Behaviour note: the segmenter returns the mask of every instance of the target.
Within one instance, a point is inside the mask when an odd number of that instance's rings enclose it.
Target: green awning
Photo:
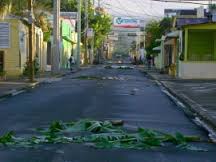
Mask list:
[[[62,36],[63,39],[71,43],[72,44],[78,44],[66,36]]]

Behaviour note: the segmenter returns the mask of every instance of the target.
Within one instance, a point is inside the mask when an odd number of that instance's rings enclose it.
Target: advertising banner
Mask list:
[[[139,28],[140,26],[140,21],[138,19],[127,17],[115,17],[114,20],[114,27],[130,28]]]

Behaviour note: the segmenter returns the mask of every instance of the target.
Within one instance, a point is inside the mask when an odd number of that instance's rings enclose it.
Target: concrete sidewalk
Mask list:
[[[40,73],[40,74],[36,76],[35,81],[34,83],[30,83],[29,84],[28,79],[8,80],[4,81],[0,81],[0,99],[12,96],[14,96],[26,91],[26,90],[31,89],[37,86],[38,85],[45,83],[50,83],[58,81],[60,81],[64,76],[76,73],[82,70],[88,69],[92,67],[91,65],[88,66],[83,66],[79,68],[80,69],[74,68],[72,71],[68,70],[63,70],[58,74],[55,75],[51,74],[51,72]]]
[[[71,73],[70,71],[62,71],[57,75],[52,75],[50,72],[42,73],[39,75],[35,77],[35,82],[33,83],[28,82],[28,79],[26,78],[12,79],[11,81],[10,79],[5,81],[0,81],[0,98],[4,98],[17,95],[24,92],[29,89],[31,89],[43,83],[49,83],[53,82],[58,81],[62,78],[61,77]]]
[[[12,80],[14,81],[0,81],[0,98],[4,98],[17,95],[25,91],[30,88],[34,88],[35,86],[39,84],[39,82],[31,83],[24,81],[26,80],[21,81],[23,80],[16,80],[18,81]]]
[[[158,81],[158,83],[167,89],[169,93],[170,93],[179,100],[185,105],[187,110],[191,112],[194,116],[195,117],[197,117],[203,122],[209,126],[215,131],[216,131],[216,80],[193,80],[177,79],[165,74],[161,74],[155,71],[150,72],[146,70],[142,70],[152,79]]]

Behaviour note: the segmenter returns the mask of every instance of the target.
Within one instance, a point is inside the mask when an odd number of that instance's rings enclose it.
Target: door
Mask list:
[[[4,51],[0,51],[0,71],[3,71],[4,69]]]

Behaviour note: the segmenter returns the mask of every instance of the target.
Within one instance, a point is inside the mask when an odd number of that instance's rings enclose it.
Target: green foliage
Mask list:
[[[110,31],[112,23],[111,18],[107,13],[103,12],[97,12],[96,16],[95,14],[94,16],[94,7],[91,0],[89,0],[89,6],[88,10],[89,20],[89,27],[93,28],[95,33],[95,39],[94,37],[95,44],[95,48],[99,48],[102,44],[103,40],[107,37],[106,36]],[[49,40],[50,35],[51,31],[50,29],[50,25],[47,20],[45,12],[52,12],[53,2],[52,0],[35,0],[34,3],[34,14],[36,19],[37,25],[39,25],[45,33],[45,41]],[[1,9],[4,9],[1,6],[7,6],[12,3],[12,7],[11,12],[16,15],[21,16],[27,16],[25,11],[27,10],[27,0],[18,0],[20,1],[14,0],[1,0],[0,4],[0,12],[1,14]],[[77,1],[71,0],[61,0],[61,11],[70,12],[77,12]],[[84,5],[82,5],[81,13],[82,25],[82,31],[86,30],[84,24],[85,20],[85,14]],[[82,41],[84,41],[84,32],[82,32]]]
[[[47,31],[49,32],[44,32],[44,41],[46,42],[50,41],[51,33],[51,31]]]
[[[83,76],[79,76],[73,79],[87,80],[102,80],[102,77],[94,76],[89,76],[81,75]]]
[[[0,144],[6,145],[10,144],[14,142],[14,132],[10,131],[12,132],[9,132],[0,137]]]
[[[0,20],[2,17],[3,16],[9,12],[10,12],[10,8],[11,0],[1,0],[0,3]]]
[[[6,75],[6,71],[2,68],[0,68],[0,77],[4,77]]]
[[[34,0],[33,8],[34,14],[36,21],[36,25],[40,26],[44,32],[48,32],[50,27],[50,25],[47,20],[45,12],[51,12],[52,10],[52,1],[50,0]],[[9,12],[17,16],[26,17],[28,17],[28,11],[27,13],[28,5],[28,1],[26,0],[1,0],[0,5],[0,17],[4,10],[8,9],[8,13]]]
[[[156,42],[156,39],[161,39],[162,35],[163,35],[168,32],[169,32],[172,26],[172,19],[168,18],[165,18],[159,21],[153,20],[149,22],[146,26],[146,31],[147,33],[146,42],[147,40],[146,45],[147,46],[146,49],[147,53],[152,54],[154,54],[153,48],[157,46],[159,46],[160,42]]]
[[[94,30],[95,34],[95,47],[98,48],[102,45],[103,41],[106,37],[109,32],[110,32],[112,24],[112,21],[110,15],[109,15],[105,13],[101,13],[96,15],[90,19],[90,28],[91,26]]]
[[[216,10],[216,4],[209,4],[208,7],[210,10]]]
[[[29,62],[25,62],[27,63],[24,65],[23,75],[25,76],[29,76],[31,72],[30,69],[30,67]],[[37,75],[38,74],[40,69],[39,64],[37,59],[34,59],[33,63],[34,69],[34,74]]]
[[[96,16],[95,14],[94,16],[94,7],[91,0],[89,0],[88,16],[89,18],[89,27],[94,29],[95,35],[94,41],[95,43],[95,48],[99,48],[102,44],[103,40],[105,39],[107,35],[110,31],[111,30],[112,22],[110,15],[106,14],[108,13],[101,12],[97,12]],[[61,3],[61,10],[64,11],[77,12],[77,1],[71,0],[62,0]],[[82,31],[86,30],[85,29],[84,22],[85,24],[85,9],[83,4],[81,10],[82,27]],[[84,41],[84,31],[82,34],[82,41]]]
[[[96,148],[113,148],[136,149],[151,149],[159,147],[168,146],[171,144],[175,145],[177,149],[184,149],[194,151],[207,151],[206,149],[195,147],[188,144],[188,142],[199,142],[202,140],[196,136],[185,136],[181,133],[177,133],[174,135],[169,134],[149,129],[138,128],[137,132],[133,133],[129,133],[124,131],[122,127],[115,125],[116,122],[108,121],[98,121],[85,119],[74,122],[66,122],[56,121],[52,122],[50,126],[46,128],[42,129],[37,129],[37,134],[40,133],[40,135],[29,137],[31,138],[15,138],[13,132],[6,133],[6,134],[0,137],[0,144],[9,146],[22,147],[34,147],[43,144],[54,144],[58,143],[62,144],[69,143],[83,143]]]
[[[12,3],[12,10],[11,12],[16,15],[22,16],[26,14],[27,13],[25,13],[28,8],[28,0],[18,0],[20,1],[14,0],[10,0]],[[51,11],[52,7],[52,1],[50,0],[34,0],[33,9],[34,7],[34,14],[39,14],[43,12],[47,12]]]

